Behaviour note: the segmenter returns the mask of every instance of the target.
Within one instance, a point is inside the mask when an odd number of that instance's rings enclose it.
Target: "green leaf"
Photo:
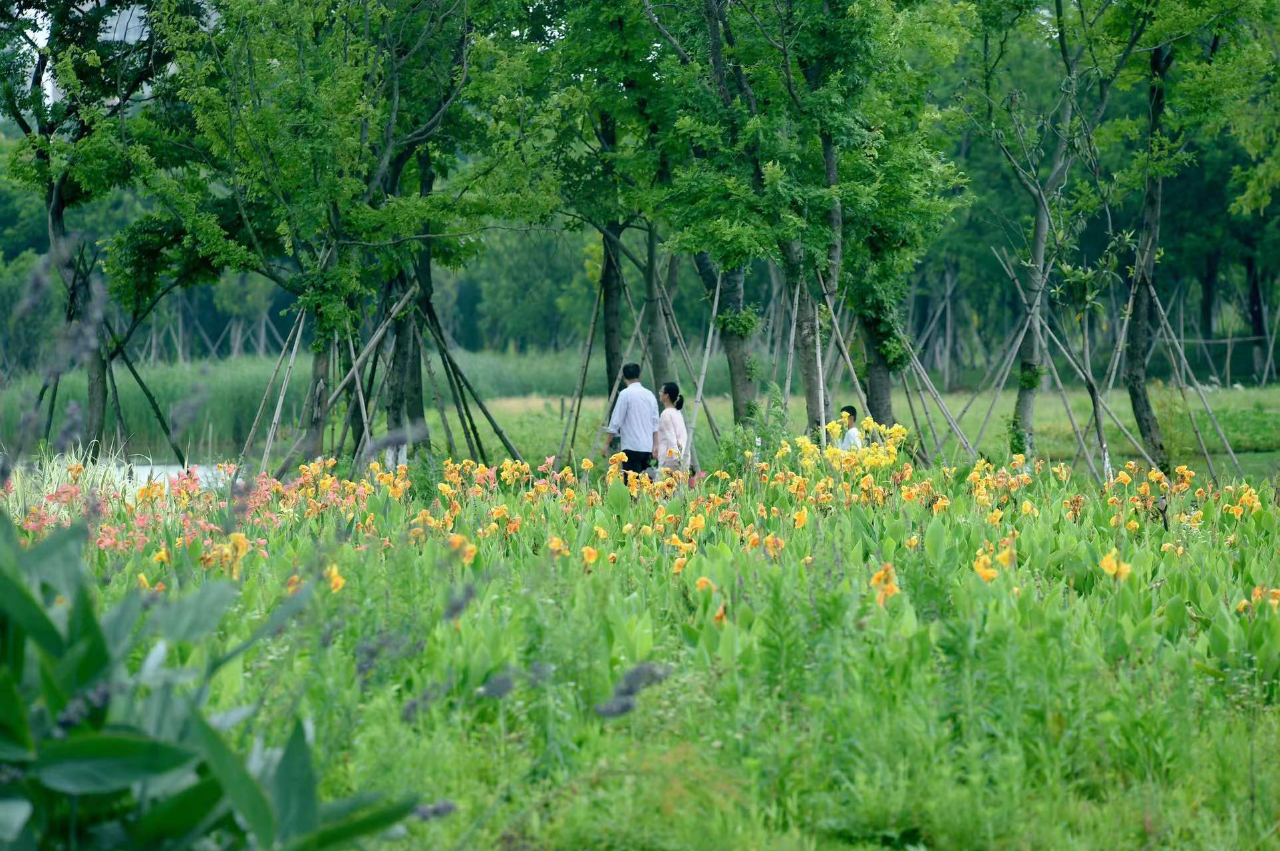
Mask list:
[[[152,622],[158,627],[163,635],[172,642],[195,642],[217,628],[225,613],[237,596],[236,587],[230,583],[218,581],[206,583],[194,594],[179,599],[167,605],[152,618]]]
[[[314,851],[341,846],[361,837],[376,834],[399,822],[412,811],[417,802],[417,797],[410,797],[399,802],[367,813],[355,815],[331,826],[325,827],[312,833],[298,838],[293,842],[286,846],[286,851]]]
[[[82,586],[75,592],[74,601],[67,626],[68,653],[59,666],[65,688],[70,693],[77,692],[98,678],[110,666],[110,658],[105,639],[94,613],[88,590]]]
[[[148,810],[137,822],[131,831],[131,836],[137,846],[147,847],[157,844],[159,840],[181,836],[192,830],[211,813],[223,798],[222,788],[215,778],[210,777],[198,781],[179,792],[165,798]]]
[[[315,583],[308,582],[297,593],[286,597],[282,603],[276,605],[266,623],[261,626],[246,640],[211,662],[208,671],[210,676],[223,666],[246,651],[258,641],[279,631],[296,615],[306,608],[314,591]]]
[[[250,775],[239,758],[234,754],[216,731],[198,714],[192,713],[192,722],[194,742],[206,760],[213,774],[217,778],[235,809],[243,818],[260,846],[267,847],[274,843],[275,825],[270,805],[258,782]]]
[[[33,810],[33,806],[28,800],[16,797],[0,798],[0,842],[9,843],[15,842],[22,831]]]
[[[0,761],[12,762],[29,761],[35,758],[34,742],[31,737],[25,703],[22,699],[15,681],[8,670],[0,670]]]
[[[619,481],[614,481],[610,486],[607,493],[607,500],[610,511],[616,516],[620,517],[626,514],[630,504],[630,493],[626,485]]]
[[[33,773],[40,783],[51,789],[69,794],[104,794],[128,788],[132,783],[167,773],[191,762],[195,757],[190,751],[136,734],[122,733],[91,733],[60,741],[52,741],[45,745],[33,769]]]
[[[0,569],[0,612],[6,615],[25,631],[36,644],[53,656],[61,654],[64,648],[64,641],[62,636],[30,593],[27,587]]]
[[[930,522],[925,534],[924,545],[926,556],[933,565],[940,565],[945,545],[945,530],[944,525],[940,518],[935,516]]]
[[[131,589],[123,599],[102,617],[101,622],[102,632],[112,658],[118,660],[124,657],[132,645],[133,631],[142,612],[142,595],[135,589]]]
[[[27,550],[21,550],[18,559],[19,566],[26,577],[52,587],[57,593],[68,599],[73,599],[78,588],[83,585],[84,573],[82,551],[87,532],[80,524],[71,527],[54,531],[42,542]]]
[[[280,839],[286,841],[296,836],[314,831],[318,825],[318,804],[316,792],[316,780],[302,723],[295,722],[294,729],[274,774],[272,788],[272,793],[279,823]]]

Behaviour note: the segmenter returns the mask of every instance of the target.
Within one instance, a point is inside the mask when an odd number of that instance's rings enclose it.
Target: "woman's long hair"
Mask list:
[[[667,382],[662,387],[662,392],[669,398],[673,400],[673,404],[676,410],[683,410],[684,402],[682,395],[680,395],[678,385],[674,382]]]

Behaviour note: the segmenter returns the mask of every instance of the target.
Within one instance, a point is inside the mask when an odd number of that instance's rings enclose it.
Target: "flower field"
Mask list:
[[[306,464],[288,481],[234,475],[231,484],[206,487],[193,471],[167,482],[122,485],[102,469],[61,463],[17,475],[5,495],[19,549],[82,543],[104,609],[136,595],[155,611],[197,610],[214,631],[170,650],[198,668],[271,625],[270,635],[216,670],[207,695],[212,712],[240,712],[229,739],[241,754],[286,742],[295,716],[309,723],[321,789],[331,798],[360,791],[418,792],[431,804],[383,840],[390,847],[539,849],[796,848],[1280,848],[1280,727],[1274,707],[1280,682],[1280,521],[1273,488],[1214,482],[1183,466],[1168,476],[1131,464],[1101,488],[1082,471],[1014,456],[1003,465],[915,468],[901,449],[907,433],[867,424],[868,448],[847,453],[799,438],[747,454],[738,467],[685,481],[623,476],[615,460],[565,467],[447,462],[439,476],[375,465],[345,476],[333,460]]]

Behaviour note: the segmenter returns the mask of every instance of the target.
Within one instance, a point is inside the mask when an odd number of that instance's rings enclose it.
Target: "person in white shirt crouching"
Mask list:
[[[839,445],[840,449],[846,451],[863,448],[862,436],[856,425],[857,419],[856,409],[849,404],[840,409],[846,430]]]

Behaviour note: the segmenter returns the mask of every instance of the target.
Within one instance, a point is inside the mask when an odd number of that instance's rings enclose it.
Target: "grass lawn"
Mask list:
[[[178,428],[180,442],[193,460],[208,462],[233,457],[244,444],[275,361],[248,357],[237,360],[148,367],[141,370],[163,409]],[[557,453],[577,376],[576,354],[563,352],[532,355],[461,353],[463,367],[514,444],[526,459],[539,459]],[[1252,479],[1268,479],[1280,472],[1280,387],[1205,390],[1247,476]],[[124,372],[118,378],[128,440],[127,453],[168,464],[174,458],[142,394]],[[1175,462],[1205,467],[1188,419],[1187,406],[1175,388],[1155,382],[1152,393],[1166,444]],[[1078,449],[1059,394],[1045,388],[1037,399],[1036,426],[1041,456],[1054,461],[1075,459]],[[0,389],[0,446],[14,445],[25,412],[30,411],[39,385],[33,375]],[[995,459],[1004,456],[1014,393],[1007,389],[997,402],[977,449]],[[280,452],[292,444],[310,364],[297,364],[282,411],[283,433],[275,445]],[[605,397],[597,395],[586,398],[573,449],[578,458],[591,451],[604,411]],[[713,360],[708,379],[708,401],[718,426],[725,432],[732,420],[722,360]],[[1236,474],[1195,394],[1188,389],[1187,400],[1209,448],[1218,475],[1230,478]],[[963,456],[932,399],[922,410],[917,399],[918,424],[926,434],[944,437],[943,456],[956,463]],[[63,382],[51,433],[56,436],[63,427],[66,402],[84,402],[83,375],[70,375]],[[977,437],[991,401],[990,392],[976,399],[959,421],[971,441]],[[700,414],[695,444],[703,467],[715,459],[717,446],[704,415]],[[1119,461],[1140,457],[1116,426],[1108,420],[1105,431],[1113,458]],[[1067,393],[1078,427],[1085,428],[1091,408],[1083,388],[1069,388]],[[507,456],[491,429],[473,406],[484,447],[491,460]],[[1136,437],[1136,431],[1126,392],[1117,388],[1107,402]],[[441,453],[448,453],[436,408],[429,405],[428,426]],[[898,420],[914,430],[905,395],[897,387],[893,407]],[[950,411],[958,417],[973,394],[959,391],[943,396]],[[448,410],[459,458],[467,454],[456,412]],[[832,393],[838,405],[856,401],[847,382]],[[803,397],[791,400],[792,421],[802,417]],[[589,388],[598,384],[604,367],[593,363]],[[116,433],[114,412],[109,411],[107,429],[111,443]],[[327,450],[341,431],[335,428],[325,444]],[[267,427],[265,421],[259,432],[258,453]],[[263,419],[270,420],[274,395]]]

